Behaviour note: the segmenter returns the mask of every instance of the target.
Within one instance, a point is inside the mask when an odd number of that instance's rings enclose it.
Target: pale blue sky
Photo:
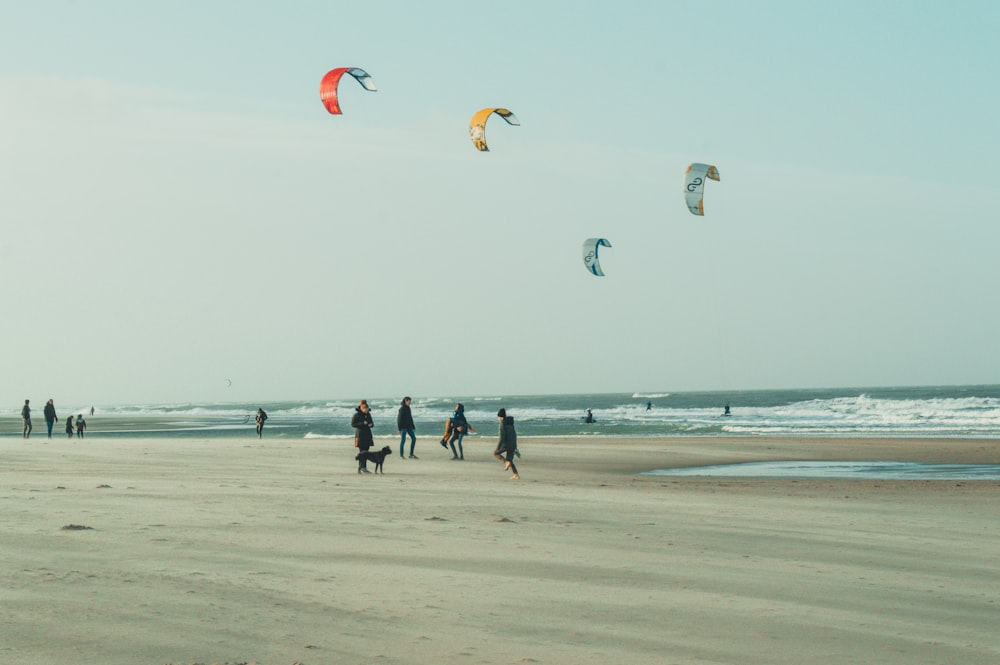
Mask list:
[[[0,2],[0,208],[6,233],[0,245],[0,276],[8,289],[0,400],[15,407],[25,398],[80,403],[267,400],[414,394],[427,396],[921,384],[996,383],[1000,222],[998,99],[1000,5],[990,2],[847,2],[828,7],[802,2],[517,2],[476,4],[434,2],[285,3]],[[342,116],[328,116],[317,97],[320,77],[336,66],[363,66],[380,89],[370,94],[348,79],[341,87]],[[682,201],[682,171],[694,160],[718,165],[722,180],[707,187],[705,218],[692,217]],[[511,128],[495,118],[486,126],[491,153],[476,153],[466,133],[470,115],[487,105],[511,108],[523,124]],[[589,236],[605,236],[604,279],[587,274],[579,244]]]

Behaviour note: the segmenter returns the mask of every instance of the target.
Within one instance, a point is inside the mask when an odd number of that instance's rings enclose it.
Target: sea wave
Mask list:
[[[833,436],[1000,437],[1000,386],[959,386],[951,387],[694,392],[652,391],[645,393],[530,395],[414,396],[412,410],[419,440],[437,440],[456,403],[463,402],[468,420],[482,436],[491,437],[495,434],[497,409],[502,406],[515,420],[519,436],[626,437],[743,435],[748,436]],[[216,435],[242,436],[254,430],[254,414],[260,406],[270,415],[264,430],[294,438],[342,438],[354,435],[349,423],[358,403],[353,398],[255,403],[205,403],[96,405],[94,411],[77,407],[67,411],[86,415],[89,435],[105,432],[204,432]],[[370,398],[376,437],[397,438],[396,417],[401,398]],[[0,433],[19,433],[19,410],[0,410]],[[583,419],[589,408],[597,422],[588,425]],[[723,405],[731,404],[731,415],[723,415]]]

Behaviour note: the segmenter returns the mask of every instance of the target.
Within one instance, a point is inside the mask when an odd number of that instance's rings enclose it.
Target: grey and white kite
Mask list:
[[[589,272],[596,276],[605,276],[600,266],[598,252],[600,246],[611,247],[610,242],[603,238],[588,238],[583,244],[582,248],[584,265]]]
[[[704,216],[703,198],[705,179],[720,181],[719,173],[716,166],[698,163],[692,163],[685,172],[685,193],[686,203],[690,211],[695,215]]]

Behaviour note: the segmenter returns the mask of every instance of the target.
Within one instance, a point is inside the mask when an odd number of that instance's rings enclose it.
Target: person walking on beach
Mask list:
[[[72,439],[74,435],[74,420],[71,414],[66,420],[66,424],[65,431],[68,437],[68,438]]]
[[[469,424],[464,414],[464,405],[460,403],[456,404],[455,411],[451,419],[451,434],[448,443],[453,453],[452,460],[464,460],[464,453],[462,441],[467,433],[476,431]]]
[[[256,423],[256,432],[260,440],[262,437],[262,433],[264,426],[264,424],[268,417],[266,413],[262,408],[258,408],[255,419]]]
[[[46,404],[43,411],[44,417],[46,422],[48,438],[52,437],[53,424],[58,421],[54,405],[54,401],[50,398]]]
[[[513,461],[515,453],[517,449],[517,438],[514,426],[514,420],[512,416],[507,416],[505,408],[501,408],[497,414],[499,425],[499,438],[497,446],[494,452],[494,457],[504,463],[504,470],[511,470],[513,474],[510,479],[516,480],[520,478],[516,467]]]
[[[23,438],[29,438],[32,428],[31,415],[30,400],[26,399],[21,413],[23,422]]]
[[[417,459],[414,453],[415,447],[415,426],[412,415],[411,408],[411,397],[407,396],[403,398],[397,417],[397,425],[398,431],[401,437],[400,444],[400,459],[405,458],[404,451],[406,438],[408,434],[411,440],[410,447],[409,459]]]
[[[355,446],[360,454],[366,452],[373,446],[373,437],[372,433],[373,421],[367,400],[362,399],[359,404],[352,418],[351,425],[355,430]],[[363,474],[370,473],[367,468],[365,456],[361,456],[359,460],[358,474]]]
[[[84,438],[84,431],[87,426],[86,422],[83,417],[82,413],[77,416],[76,422],[76,432],[78,438]]]

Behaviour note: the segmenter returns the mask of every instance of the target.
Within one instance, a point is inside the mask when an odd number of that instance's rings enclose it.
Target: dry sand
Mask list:
[[[459,663],[464,664],[714,663],[741,664],[1000,663],[1000,483],[991,481],[772,480],[641,476],[634,472],[669,466],[807,459],[1000,463],[1000,442],[973,440],[672,439],[646,440],[522,439],[521,481],[511,481],[491,456],[493,438],[466,439],[467,461],[454,462],[427,436],[418,441],[418,461],[388,457],[384,476],[356,476],[351,443],[345,440],[51,439],[0,439],[0,661],[3,665],[257,663],[272,665]]]

